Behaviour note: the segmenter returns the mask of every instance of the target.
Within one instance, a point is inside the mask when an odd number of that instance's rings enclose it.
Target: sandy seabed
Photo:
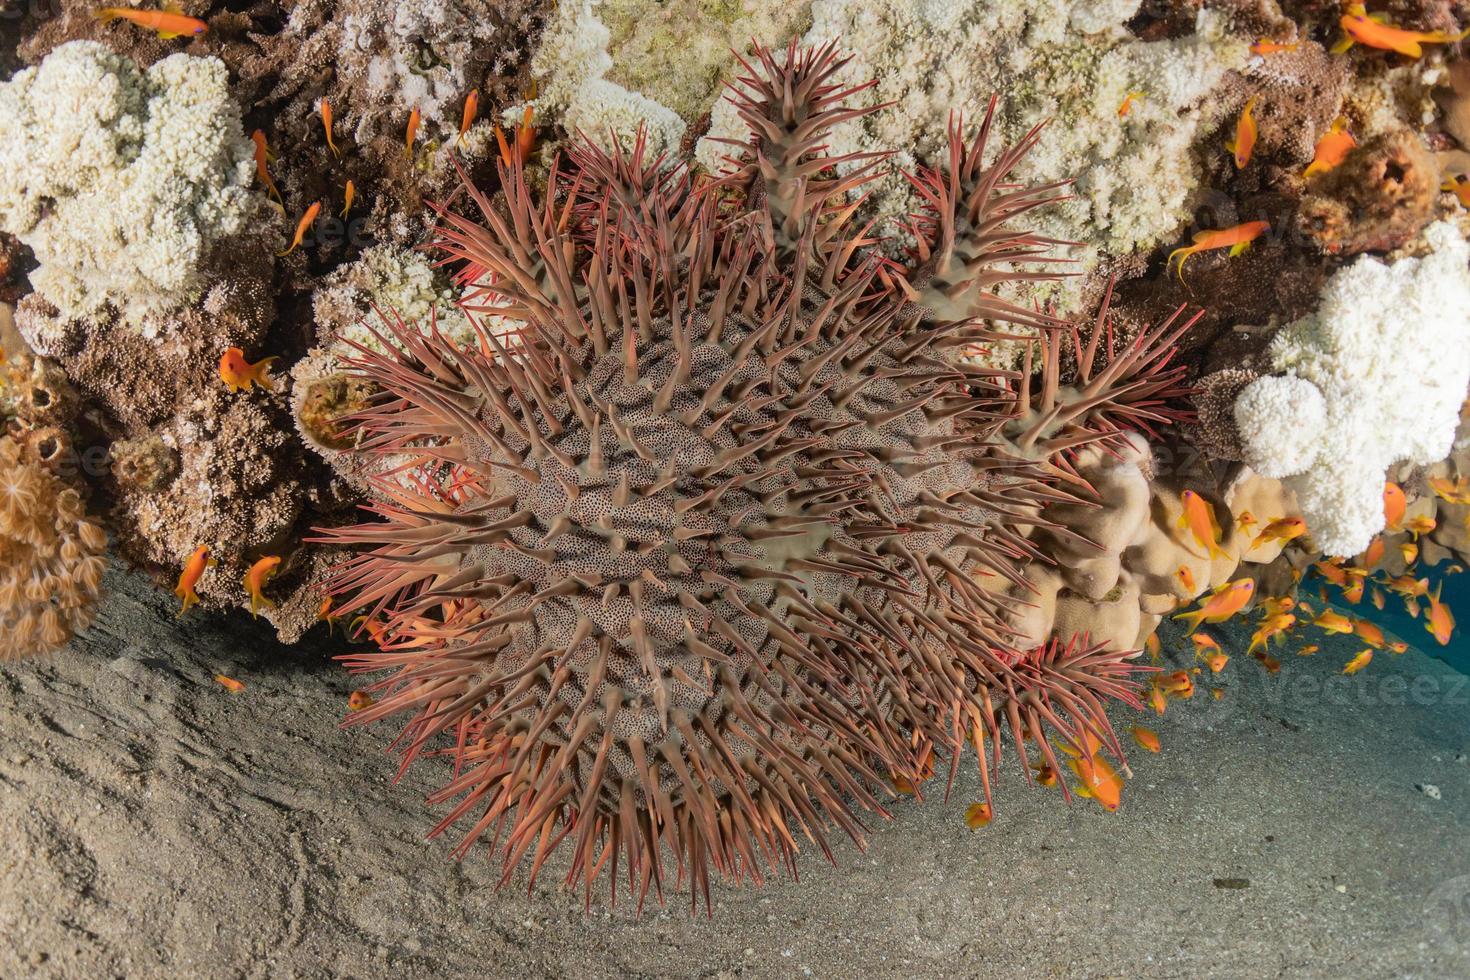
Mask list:
[[[1160,732],[1163,754],[1129,753],[1134,774],[1117,815],[1084,801],[1062,807],[1052,791],[1027,787],[1013,761],[999,778],[996,822],[971,834],[961,815],[980,790],[972,763],[964,768],[951,800],[903,801],[872,832],[866,854],[843,844],[833,868],[807,847],[799,880],[716,890],[714,918],[689,918],[686,893],[636,918],[629,902],[608,910],[604,889],[584,916],[581,894],[559,891],[554,866],[528,894],[523,876],[501,891],[482,851],[456,865],[445,841],[422,839],[432,820],[421,801],[434,773],[419,770],[395,785],[386,729],[339,731],[350,678],[327,660],[326,643],[282,649],[244,619],[195,616],[176,623],[168,596],[121,572],[92,634],[55,658],[0,669],[0,976],[81,977],[627,977],[1470,977],[1470,679],[1427,655],[1379,656],[1356,678],[1336,673],[1360,643],[1324,641],[1313,658],[1290,655],[1276,678],[1238,655],[1218,678],[1228,689],[1217,702],[1203,689],[1159,719],[1113,714],[1121,733],[1137,720]],[[234,696],[211,679],[221,671],[248,684]]]

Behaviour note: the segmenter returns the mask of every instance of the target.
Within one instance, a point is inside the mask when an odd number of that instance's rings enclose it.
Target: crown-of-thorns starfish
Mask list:
[[[450,807],[435,833],[462,826],[461,854],[483,838],[503,855],[505,881],[528,856],[532,879],[559,844],[570,848],[569,886],[609,871],[616,900],[620,861],[639,903],[674,880],[708,903],[711,871],[731,881],[791,869],[802,837],[829,856],[832,826],[863,842],[862,813],[885,815],[894,782],[916,785],[944,758],[952,781],[967,739],[976,746],[987,798],[1003,728],[1025,762],[1026,738],[1059,771],[1049,736],[1080,744],[1084,729],[1122,757],[1103,705],[1113,698],[1137,705],[1131,653],[1073,642],[1016,650],[1001,617],[1011,599],[983,582],[1022,582],[1017,564],[1036,557],[1023,532],[1046,502],[1072,500],[1038,461],[1014,455],[995,436],[1020,414],[1015,376],[964,363],[959,352],[995,336],[994,321],[1049,332],[1059,321],[998,298],[995,286],[1041,276],[1047,243],[1012,222],[1058,197],[1062,183],[1021,187],[1007,178],[1038,133],[984,161],[995,103],[970,143],[952,126],[947,170],[920,178],[929,204],[920,256],[904,267],[877,254],[853,193],[883,161],[877,156],[824,154],[831,127],[874,110],[846,107],[834,46],[778,53],[757,49],[732,97],[752,131],[720,178],[697,183],[686,168],[647,158],[643,143],[606,153],[583,141],[538,202],[517,163],[502,169],[499,196],[469,188],[479,222],[442,208],[437,246],[467,292],[463,307],[525,322],[514,342],[482,328],[478,346],[457,349],[437,332],[391,321],[380,353],[361,348],[356,367],[383,392],[357,423],[361,450],[383,458],[377,522],[325,533],[328,540],[365,550],[336,573],[328,587],[374,621],[379,649],[345,658],[355,670],[394,672],[375,685],[381,697],[352,724],[407,713],[402,765],[435,751],[452,758],[453,780],[430,800]]]

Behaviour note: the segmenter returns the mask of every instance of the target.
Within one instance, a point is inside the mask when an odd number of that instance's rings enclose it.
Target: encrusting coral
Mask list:
[[[1450,452],[1470,376],[1470,248],[1454,226],[1440,222],[1426,231],[1430,254],[1389,263],[1362,256],[1328,280],[1318,312],[1283,328],[1270,342],[1271,367],[1285,374],[1263,376],[1242,389],[1234,406],[1246,463],[1264,476],[1281,478],[1296,495],[1316,546],[1331,556],[1361,553],[1385,524],[1381,496],[1384,471],[1398,461],[1435,464]]]
[[[487,833],[504,848],[505,876],[535,847],[535,870],[560,841],[572,846],[571,884],[625,858],[633,892],[663,894],[667,844],[697,903],[713,872],[735,881],[793,864],[799,833],[825,851],[832,823],[860,841],[859,810],[883,814],[888,785],[918,787],[942,757],[957,767],[967,738],[975,743],[987,792],[1003,734],[1026,762],[1028,741],[1056,769],[1052,739],[1120,751],[1103,706],[1114,699],[1137,705],[1132,651],[1076,639],[1023,643],[1004,620],[1017,603],[1002,592],[1035,553],[1023,535],[1044,505],[1078,499],[1066,453],[1084,442],[1110,444],[1138,420],[1168,418],[1155,401],[1179,379],[1167,367],[1168,324],[1105,365],[1082,347],[1078,388],[1059,392],[1053,372],[1032,398],[1009,375],[963,362],[965,348],[996,339],[995,321],[1051,332],[1063,324],[995,296],[1000,284],[1041,275],[1046,243],[1012,224],[1057,197],[1057,184],[1017,185],[1011,175],[1038,133],[985,160],[994,105],[970,143],[952,126],[944,169],[913,176],[929,204],[914,264],[902,269],[865,248],[871,241],[848,198],[882,158],[825,153],[832,126],[872,110],[850,107],[833,46],[799,51],[794,42],[783,56],[760,50],[731,96],[750,130],[719,181],[697,186],[684,168],[649,159],[641,140],[628,152],[580,144],[539,203],[518,168],[501,168],[502,197],[469,189],[485,224],[442,209],[438,248],[460,267],[464,311],[504,310],[527,323],[513,351],[483,327],[471,346],[390,319],[383,342],[360,350],[354,366],[384,392],[355,420],[358,452],[417,462],[375,482],[381,521],[324,532],[327,542],[365,549],[328,581],[341,610],[362,612],[380,648],[346,658],[359,671],[393,670],[355,725],[407,712],[403,764],[447,747],[457,774],[432,802],[456,801],[436,832],[467,822],[461,853]],[[1016,426],[1018,454],[995,436]]]
[[[241,231],[258,206],[251,189],[251,148],[242,131],[239,109],[230,94],[225,66],[216,59],[175,54],[144,70],[96,42],[74,42],[56,49],[39,67],[22,70],[0,88],[0,230],[13,234],[32,249],[40,266],[29,275],[34,288],[67,318],[98,320],[111,308],[128,323],[141,326],[150,314],[169,314],[197,299],[205,284],[201,269],[220,242]]]

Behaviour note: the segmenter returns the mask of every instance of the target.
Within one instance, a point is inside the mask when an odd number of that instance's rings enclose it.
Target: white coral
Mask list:
[[[605,77],[614,64],[609,49],[611,34],[606,26],[596,15],[592,0],[562,3],[547,28],[533,63],[533,72],[544,84],[536,105],[541,112],[560,113],[565,130],[582,134],[608,149],[614,136],[625,142],[642,126],[647,129],[650,147],[656,153],[677,149],[685,131],[685,123],[674,111]]]
[[[1294,381],[1265,377],[1244,388],[1236,404],[1236,416],[1248,458],[1261,472],[1281,474],[1296,495],[1316,545],[1328,554],[1349,555],[1363,551],[1384,525],[1381,497],[1385,470],[1398,461],[1429,465],[1449,454],[1470,377],[1470,248],[1453,225],[1438,222],[1424,232],[1432,251],[1422,258],[1404,258],[1390,265],[1365,255],[1333,275],[1325,286],[1318,311],[1285,327],[1272,341],[1270,353],[1274,366]],[[1313,402],[1302,386],[1316,387],[1323,409],[1319,435],[1308,448],[1293,433],[1294,411]]]
[[[60,46],[37,67],[25,69],[0,86],[0,227],[32,247],[40,266],[30,277],[37,291],[67,316],[94,319],[110,304],[131,324],[151,313],[169,313],[195,300],[203,287],[201,268],[215,242],[239,232],[253,210],[251,145],[243,134],[239,108],[229,94],[227,69],[217,58],[174,54],[142,71],[131,61],[94,42],[77,41]]]
[[[1261,377],[1248,385],[1238,394],[1234,407],[1236,425],[1246,456],[1245,461],[1263,476],[1277,479],[1304,471],[1313,464],[1327,426],[1327,406],[1321,390],[1312,382],[1294,375]]]

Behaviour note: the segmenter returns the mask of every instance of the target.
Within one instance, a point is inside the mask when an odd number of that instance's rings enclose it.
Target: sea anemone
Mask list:
[[[469,346],[389,316],[381,342],[360,345],[351,367],[380,391],[353,423],[354,450],[396,465],[377,467],[375,522],[322,532],[326,541],[363,550],[328,579],[340,610],[361,612],[378,648],[343,658],[357,671],[394,671],[374,684],[377,703],[350,716],[354,725],[408,712],[401,764],[441,751],[453,760],[453,779],[430,802],[453,804],[434,832],[464,826],[460,855],[486,836],[503,852],[504,880],[532,853],[532,879],[558,844],[571,846],[567,885],[591,881],[626,860],[630,894],[664,896],[666,845],[696,905],[713,872],[733,882],[791,868],[803,835],[828,855],[833,824],[862,845],[861,812],[883,815],[896,787],[915,788],[945,759],[952,782],[967,740],[976,747],[987,799],[1004,732],[1026,764],[1027,740],[1059,771],[1052,741],[1101,744],[1122,758],[1104,703],[1138,703],[1132,655],[1077,639],[1019,648],[1004,615],[1017,601],[992,584],[1020,583],[1038,506],[1072,499],[1055,461],[1018,453],[1000,436],[1033,406],[1014,375],[965,362],[965,349],[997,338],[996,321],[1050,337],[1062,323],[995,295],[999,285],[1046,276],[1046,243],[1013,222],[1057,198],[1060,185],[1018,186],[1007,178],[1038,134],[985,160],[995,103],[970,142],[952,125],[946,169],[914,176],[929,204],[914,261],[903,267],[875,251],[855,193],[883,161],[877,154],[824,155],[829,127],[872,110],[847,108],[834,46],[780,54],[758,49],[731,97],[752,130],[719,178],[704,181],[644,149],[579,145],[538,202],[518,164],[502,167],[499,197],[468,187],[481,221],[441,208],[437,249],[456,272],[472,320],[485,309],[526,323],[513,342],[483,327]],[[1086,403],[1064,413],[1094,436],[1139,412],[1108,413],[1109,391],[1146,392],[1152,356],[1123,358],[1083,380]]]

